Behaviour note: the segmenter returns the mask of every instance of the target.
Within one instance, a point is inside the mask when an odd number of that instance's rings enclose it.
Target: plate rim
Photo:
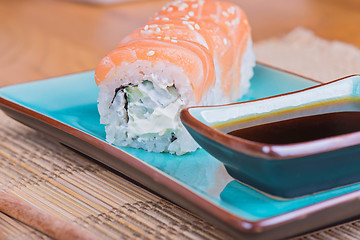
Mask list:
[[[163,186],[173,191],[177,194],[185,198],[199,208],[228,224],[235,229],[245,233],[255,234],[265,232],[273,229],[281,225],[296,222],[310,215],[318,213],[323,210],[353,201],[360,200],[360,190],[357,190],[315,203],[281,214],[258,220],[247,220],[215,204],[183,185],[178,183],[176,180],[169,177],[162,171],[144,162],[140,159],[108,143],[79,129],[70,126],[64,123],[32,109],[10,100],[0,95],[0,106],[5,113],[9,109],[26,116],[40,121],[50,126],[58,129],[75,137],[80,140],[92,145],[98,149],[106,152],[119,159],[142,173],[147,175]],[[288,71],[273,67],[267,64],[257,63],[263,66],[300,77],[310,81],[319,83],[319,81]],[[64,76],[74,75],[72,74],[67,74],[61,76],[40,80],[39,81],[44,81]],[[11,86],[26,84],[30,84],[38,81],[34,81],[17,84]],[[84,73],[89,71],[79,72]]]

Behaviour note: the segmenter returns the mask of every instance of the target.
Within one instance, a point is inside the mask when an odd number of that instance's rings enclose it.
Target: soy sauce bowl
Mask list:
[[[295,92],[257,100],[218,106],[192,107],[184,109],[180,116],[184,125],[195,140],[208,152],[222,162],[230,175],[234,178],[267,194],[283,198],[292,198],[327,190],[355,183],[360,182],[360,121],[353,123],[354,129],[328,136],[323,136],[292,142],[284,142],[278,141],[273,143],[269,140],[263,141],[260,133],[259,140],[234,136],[227,133],[240,129],[245,129],[250,127],[285,121],[289,122],[293,119],[325,114],[332,115],[345,112],[347,116],[356,116],[352,119],[338,119],[332,122],[334,128],[340,127],[350,121],[357,121],[360,111],[360,75],[353,75],[335,81]],[[308,128],[306,133],[312,133],[313,129]]]

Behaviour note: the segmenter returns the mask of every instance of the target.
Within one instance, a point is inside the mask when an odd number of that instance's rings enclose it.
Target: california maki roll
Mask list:
[[[179,155],[196,150],[198,146],[188,133],[180,121],[179,114],[182,109],[189,106],[200,105],[221,104],[234,102],[246,92],[250,84],[249,80],[253,73],[252,69],[255,64],[249,25],[245,13],[238,7],[232,3],[217,1],[189,1],[174,1],[166,6],[144,26],[125,37],[119,47],[103,58],[96,68],[95,79],[99,87],[99,110],[101,123],[105,124],[106,140],[114,145],[140,148],[155,152],[167,152]]]

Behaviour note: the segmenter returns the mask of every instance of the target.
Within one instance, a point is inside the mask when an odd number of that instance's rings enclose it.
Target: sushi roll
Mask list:
[[[179,117],[180,111],[185,107],[197,105],[223,104],[233,102],[240,98],[248,90],[255,63],[249,25],[245,14],[238,6],[227,2],[208,0],[178,0],[168,4],[144,26],[131,33],[123,39],[118,47],[103,58],[98,65],[95,72],[95,80],[99,88],[98,106],[101,124],[105,124],[106,140],[114,145],[140,148],[155,152],[167,152],[180,155],[197,149],[198,145],[191,137],[182,124]]]

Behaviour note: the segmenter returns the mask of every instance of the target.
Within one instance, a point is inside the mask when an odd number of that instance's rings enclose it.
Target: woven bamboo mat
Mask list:
[[[106,239],[230,239],[230,236],[185,210],[145,190],[117,174],[52,140],[40,133],[22,125],[7,117],[1,111],[0,116],[0,189],[54,215],[63,220],[77,224]],[[284,38],[271,40],[259,43],[255,47],[258,59],[264,62],[275,63],[280,67],[290,69],[311,77],[315,77],[324,81],[336,78],[336,74],[350,74],[360,70],[360,51],[351,46],[338,43],[334,44],[319,39],[306,30],[298,29]],[[0,212],[0,239],[50,239],[46,235]],[[299,237],[296,239],[360,239],[360,220],[349,223]],[[321,78],[317,77],[318,70],[312,67],[308,69],[297,60],[293,61],[290,59],[300,59],[319,62],[322,67],[336,66],[338,58],[328,58],[331,53],[335,54],[342,53],[342,59],[351,58],[353,64],[343,67],[342,71],[323,71]],[[307,51],[300,51],[305,47],[313,49],[310,56]],[[274,49],[285,54],[274,54]],[[297,57],[287,54],[291,50]],[[324,55],[324,47],[327,51]],[[331,63],[331,59],[337,60]]]
[[[84,157],[53,141],[42,134],[20,124],[0,113],[0,181],[1,189],[26,201],[64,220],[76,223],[92,231],[105,239],[127,239],[131,238],[160,239],[227,239],[228,236],[190,213],[167,201],[137,186],[118,175],[108,170]],[[0,229],[11,239],[23,239],[32,236],[36,239],[46,237],[40,233],[2,214],[0,214]]]

